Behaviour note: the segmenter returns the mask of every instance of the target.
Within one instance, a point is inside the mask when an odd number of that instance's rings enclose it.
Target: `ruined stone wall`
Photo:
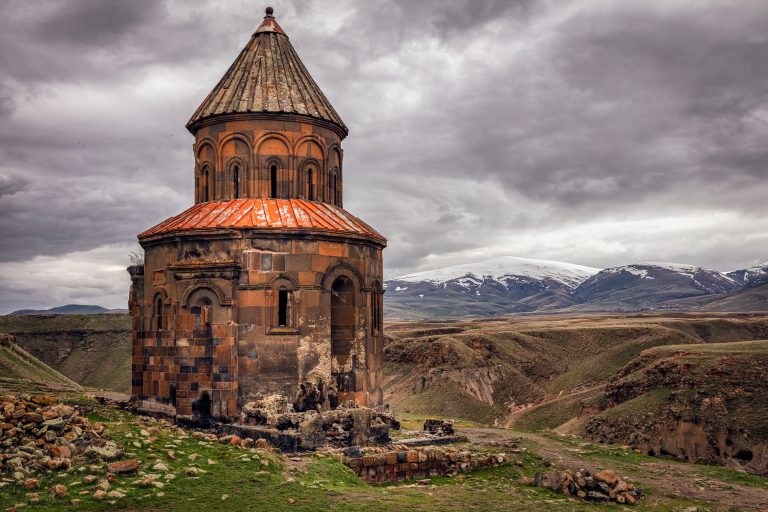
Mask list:
[[[282,115],[274,119],[251,120],[244,116],[225,116],[200,128],[195,134],[195,193],[196,202],[242,198],[296,198],[320,201],[342,206],[342,160],[341,139],[338,129],[301,116]],[[276,169],[277,183],[272,187],[272,166]]]
[[[425,447],[414,449],[389,449],[367,450],[365,454],[350,457],[346,456],[342,458],[343,463],[355,472],[363,480],[373,483],[391,481],[400,481],[446,475],[455,473],[499,466],[507,462],[506,454],[480,454],[449,448]]]
[[[134,279],[131,308],[134,320],[133,393],[144,410],[198,421],[201,417],[201,406],[208,408],[214,419],[236,419],[242,406],[263,394],[280,394],[303,407],[332,407],[348,399],[369,407],[383,404],[382,376],[383,334],[372,323],[372,305],[381,308],[382,274],[381,246],[367,240],[327,235],[244,231],[168,238],[145,242],[145,263],[143,280]],[[348,354],[331,354],[333,283],[342,276],[354,284],[354,336]],[[286,325],[279,322],[279,290],[289,292]]]

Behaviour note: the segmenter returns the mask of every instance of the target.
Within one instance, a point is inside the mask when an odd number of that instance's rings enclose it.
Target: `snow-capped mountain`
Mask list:
[[[576,288],[581,282],[601,271],[596,268],[554,261],[505,256],[473,263],[462,264],[400,276],[394,280],[405,282],[430,282],[436,284],[444,284],[450,282],[461,283],[468,287],[477,286],[484,281],[489,280],[502,281],[506,280],[543,281],[555,281],[567,287]]]
[[[387,281],[385,303],[390,311],[410,318],[434,316],[491,316],[514,312],[527,312],[565,307],[573,304],[572,291],[582,282],[597,273],[600,269],[573,264],[552,261],[506,256],[472,263],[451,266],[406,275]]]
[[[574,292],[574,298],[586,306],[577,309],[619,310],[664,308],[666,302],[700,296],[723,294],[733,292],[741,288],[742,284],[720,271],[682,264],[653,262],[627,265],[605,269],[581,283]]]
[[[768,309],[768,268],[768,263],[728,273],[686,264],[650,262],[601,269],[560,262],[513,257],[500,257],[479,262],[456,265],[401,276],[386,282],[385,306],[389,317],[419,319],[477,316],[493,316],[525,312],[633,311],[667,309],[687,310],[702,308],[726,299],[728,311],[743,308],[747,311]],[[739,294],[751,291],[761,291],[742,301]]]
[[[743,269],[730,272],[727,275],[744,286],[750,286],[748,287],[758,286],[764,284],[768,284],[768,262],[764,262],[764,263],[753,266],[746,269]]]

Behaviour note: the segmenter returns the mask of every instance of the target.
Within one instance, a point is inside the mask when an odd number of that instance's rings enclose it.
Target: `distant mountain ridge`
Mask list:
[[[767,262],[744,269],[730,272],[727,275],[738,282],[742,283],[743,285],[753,287],[768,284],[768,262]]]
[[[713,295],[730,293],[742,288],[739,283],[720,271],[682,264],[666,263],[642,263],[605,269],[580,284],[574,291],[574,296],[584,307],[578,309],[601,310],[621,310],[652,309],[669,301],[705,295]]]
[[[96,305],[67,304],[67,305],[55,307],[45,310],[22,309],[12,312],[11,315],[49,314],[100,314],[121,312],[125,312],[127,310],[112,310]]]
[[[386,281],[385,307],[391,317],[411,319],[424,319],[438,317],[493,316],[514,313],[612,311],[634,311],[697,308],[741,292],[746,288],[768,283],[768,263],[728,273],[687,264],[658,262],[639,263],[602,269],[554,261],[506,256],[473,263],[456,265],[404,275]],[[763,304],[760,293],[753,293],[748,300],[732,299],[724,303],[731,307],[744,306],[747,311],[768,310],[768,301]]]
[[[579,284],[601,270],[596,268],[560,262],[505,256],[475,263],[456,265],[430,271],[413,273],[390,280],[386,282],[385,304],[394,316],[426,318],[437,316],[493,316],[514,312],[534,312],[543,309],[565,307],[576,304],[571,294]]]

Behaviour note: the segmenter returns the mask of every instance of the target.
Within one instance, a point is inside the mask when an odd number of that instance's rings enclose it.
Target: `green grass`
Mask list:
[[[0,375],[5,380],[22,380],[30,382],[50,384],[50,385],[77,388],[77,384],[60,373],[52,369],[41,362],[16,345],[10,346],[0,346]]]
[[[370,485],[363,482],[348,468],[327,454],[302,455],[295,461],[268,450],[248,450],[214,441],[202,441],[152,420],[140,421],[127,413],[94,405],[93,400],[70,397],[71,401],[94,407],[88,419],[105,422],[112,439],[128,451],[126,456],[139,458],[143,473],[164,474],[150,468],[158,461],[168,465],[175,478],[160,477],[162,488],[137,486],[138,475],[119,476],[110,489],[124,491],[126,496],[111,503],[95,501],[91,496],[94,486],[80,483],[86,474],[104,475],[104,468],[94,471],[79,462],[71,471],[42,474],[41,503],[28,505],[24,510],[65,511],[142,510],[185,511],[295,510],[308,511],[371,511],[406,510],[410,511],[459,510],[587,511],[622,510],[618,507],[587,503],[544,489],[522,485],[521,478],[552,468],[551,463],[535,453],[536,445],[524,440],[525,451],[511,455],[511,462],[503,466],[450,477],[433,477],[428,485],[417,485],[413,482]],[[579,439],[554,436],[554,441],[578,448],[583,458],[630,474],[643,473],[642,464],[657,460],[633,452],[586,442]],[[699,506],[701,510],[719,510],[697,501],[656,494],[653,487],[645,485],[642,490],[649,496],[631,509],[639,511],[679,511],[690,506]],[[702,466],[695,469],[707,477],[738,484],[764,486],[764,479],[720,468]],[[23,489],[11,484],[0,491],[0,511],[17,503],[28,502]],[[69,486],[69,497],[65,500],[59,500],[45,492],[54,482]],[[200,477],[187,477],[183,469],[191,466],[204,470]],[[74,497],[82,502],[75,508],[68,501]],[[403,422],[418,422],[422,418],[408,417]],[[173,450],[176,460],[170,460],[168,450]],[[80,490],[89,490],[88,495],[79,495]],[[490,452],[503,449],[486,447]],[[192,453],[199,456],[191,462]]]

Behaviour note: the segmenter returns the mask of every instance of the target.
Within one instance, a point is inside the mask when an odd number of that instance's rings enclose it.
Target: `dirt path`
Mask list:
[[[609,449],[615,451],[615,447],[605,447],[584,441],[581,445],[589,445],[590,452],[605,450],[605,455],[614,459],[604,463],[599,457],[579,455],[588,451],[574,443],[572,438],[558,439],[538,434],[490,428],[466,428],[461,430],[473,443],[483,444],[502,443],[518,438],[530,442],[536,454],[552,462],[554,466],[565,468],[585,468],[593,471],[605,468],[610,466],[632,483],[650,486],[654,489],[654,493],[646,498],[652,502],[655,495],[677,496],[711,503],[725,510],[768,510],[768,478],[764,488],[724,481],[711,474],[711,468],[707,466],[670,461],[660,458],[651,459],[647,462],[631,463],[608,454]]]

